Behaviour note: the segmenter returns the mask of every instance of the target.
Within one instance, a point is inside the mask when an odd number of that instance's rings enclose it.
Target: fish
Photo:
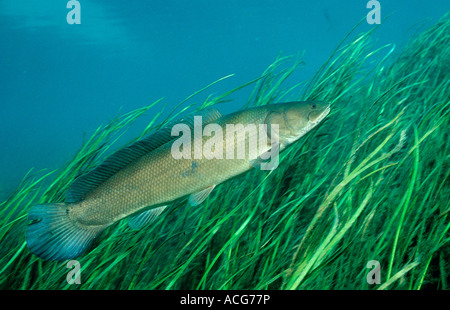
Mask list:
[[[40,204],[32,207],[28,214],[28,223],[25,234],[27,246],[30,252],[45,260],[60,261],[79,257],[87,250],[106,228],[123,219],[128,218],[131,229],[139,229],[152,223],[173,202],[188,198],[188,202],[193,208],[206,200],[216,186],[254,168],[266,169],[270,162],[276,158],[278,154],[321,123],[330,112],[330,103],[323,101],[294,101],[296,102],[276,103],[244,109],[224,116],[214,107],[207,108],[170,123],[146,137],[117,151],[105,159],[100,165],[75,179],[66,192],[65,202]],[[252,148],[251,140],[259,142],[256,148]],[[245,149],[239,153],[239,146],[243,144]],[[244,128],[244,134],[235,128]]]

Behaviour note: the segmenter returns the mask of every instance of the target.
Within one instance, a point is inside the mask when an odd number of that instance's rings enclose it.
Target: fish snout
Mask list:
[[[311,111],[308,116],[308,119],[310,122],[317,123],[321,122],[329,113],[330,111],[330,105],[328,102],[322,101],[318,101],[316,102],[312,102],[310,105],[310,109]]]

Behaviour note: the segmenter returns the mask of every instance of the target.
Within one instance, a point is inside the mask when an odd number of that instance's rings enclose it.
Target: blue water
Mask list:
[[[67,24],[66,17],[69,11],[66,0],[33,1],[29,0],[0,0],[0,188],[13,189],[29,169],[56,169],[69,160],[81,145],[84,134],[90,135],[100,124],[106,123],[119,113],[127,112],[164,97],[169,106],[177,103],[192,93],[219,78],[231,74],[236,75],[209,90],[196,100],[200,101],[212,92],[219,94],[259,76],[279,55],[295,55],[305,50],[305,65],[295,76],[295,83],[309,79],[353,26],[369,12],[365,0],[273,1],[256,0],[198,1],[119,1],[79,0],[81,7],[81,24]],[[419,1],[380,0],[382,18],[389,16],[375,32],[375,47],[390,43],[396,44],[398,51],[417,31],[433,24],[450,8],[449,0]],[[226,113],[237,109],[246,101],[247,92],[233,95],[234,101],[220,108]],[[135,135],[146,126],[144,120],[130,132]],[[358,33],[375,26],[363,22]]]

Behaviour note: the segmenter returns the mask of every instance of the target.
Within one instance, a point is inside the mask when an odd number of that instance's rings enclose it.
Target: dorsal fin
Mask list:
[[[114,153],[101,164],[92,170],[81,176],[76,179],[69,188],[66,193],[66,202],[73,203],[83,200],[85,196],[129,164],[166,143],[178,138],[175,136],[171,136],[171,129],[175,124],[182,123],[194,129],[194,116],[202,116],[202,123],[205,125],[214,121],[223,115],[215,108],[207,108],[171,122],[163,128],[144,138],[134,143],[127,147],[121,149]]]

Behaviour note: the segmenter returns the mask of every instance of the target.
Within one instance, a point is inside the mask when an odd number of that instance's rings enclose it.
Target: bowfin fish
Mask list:
[[[299,139],[318,124],[328,115],[330,108],[328,103],[317,101],[305,101],[274,104],[246,109],[224,116],[213,107],[196,113],[194,117],[189,116],[171,123],[154,133],[116,152],[96,168],[77,178],[66,192],[65,203],[53,203],[34,206],[29,212],[26,236],[27,246],[31,252],[46,260],[62,260],[76,258],[89,248],[93,242],[106,228],[120,220],[128,218],[130,228],[138,229],[153,222],[171,203],[187,196],[190,206],[198,206],[208,197],[217,185],[249,170],[257,163],[268,165],[268,160],[275,150],[281,151]],[[189,144],[182,144],[183,154],[188,156],[179,158],[174,155],[174,149],[190,130],[194,131],[194,136],[187,136]],[[251,151],[250,142],[257,138],[263,138],[256,151]],[[183,136],[174,135],[174,128],[184,128]],[[240,153],[239,146],[244,142],[249,142],[249,147]],[[197,128],[209,134],[199,136],[195,133]],[[244,135],[237,130],[233,132],[232,128],[244,128]],[[198,150],[210,152],[199,157]],[[221,127],[227,133],[222,136]],[[262,130],[251,130],[253,126]],[[183,123],[185,127],[175,127]]]

